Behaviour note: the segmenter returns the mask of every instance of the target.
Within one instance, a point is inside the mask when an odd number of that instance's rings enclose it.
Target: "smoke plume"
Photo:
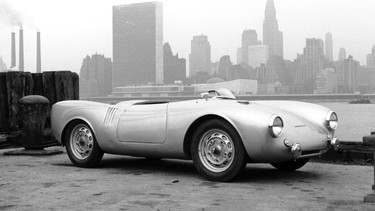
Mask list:
[[[12,26],[18,26],[22,27],[23,19],[23,17],[21,13],[20,13],[15,9],[8,3],[2,0],[0,0],[0,20],[6,23],[6,24],[10,24]]]

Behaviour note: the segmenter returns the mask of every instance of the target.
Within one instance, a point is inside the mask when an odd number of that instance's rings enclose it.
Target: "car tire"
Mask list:
[[[73,164],[79,167],[89,168],[96,167],[102,159],[104,153],[100,148],[97,142],[94,134],[92,130],[87,123],[80,121],[76,121],[68,126],[67,131],[65,137],[65,144],[67,153],[69,157]]]
[[[303,159],[292,160],[284,162],[276,163],[271,163],[272,166],[279,170],[284,171],[293,171],[298,169],[304,166],[309,160],[309,158],[301,158]]]
[[[196,130],[192,137],[191,148],[191,154],[193,162],[198,172],[204,176],[207,180],[224,182],[232,180],[243,170],[247,163],[247,158],[243,144],[239,135],[232,125],[231,125],[225,121],[217,119],[212,119],[201,124]]]

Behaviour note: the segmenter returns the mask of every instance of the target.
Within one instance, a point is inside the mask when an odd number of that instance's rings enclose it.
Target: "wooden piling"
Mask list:
[[[42,73],[35,73],[33,74],[32,75],[32,76],[34,84],[33,95],[39,95],[44,96],[43,81]]]
[[[5,72],[1,72],[0,75],[0,118],[0,131],[6,132],[9,131],[9,118],[8,103],[8,99],[6,78],[6,74]]]
[[[25,73],[23,72],[8,72],[6,73],[7,95],[8,102],[9,122],[9,128],[12,130],[17,130],[18,128],[19,115],[18,108],[18,102],[24,95],[25,97]]]
[[[49,101],[51,106],[55,103],[57,102],[56,97],[55,80],[55,72],[43,72],[42,77],[43,87],[44,97],[46,97]]]
[[[73,83],[73,79],[72,74],[70,71],[56,71],[54,77],[55,75],[55,82],[56,98],[56,102],[57,102],[70,99],[74,99]]]

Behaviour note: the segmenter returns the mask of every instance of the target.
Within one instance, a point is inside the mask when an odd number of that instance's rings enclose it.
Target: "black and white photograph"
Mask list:
[[[0,210],[197,210],[375,210],[375,0],[166,0],[148,1],[144,0],[0,0]]]

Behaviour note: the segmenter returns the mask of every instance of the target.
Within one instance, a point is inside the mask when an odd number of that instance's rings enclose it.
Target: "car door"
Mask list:
[[[136,104],[127,108],[123,111],[118,123],[117,132],[117,137],[118,141],[123,142],[150,143],[159,144],[165,141],[166,128],[167,122],[167,111],[168,103],[158,103],[154,104]]]

